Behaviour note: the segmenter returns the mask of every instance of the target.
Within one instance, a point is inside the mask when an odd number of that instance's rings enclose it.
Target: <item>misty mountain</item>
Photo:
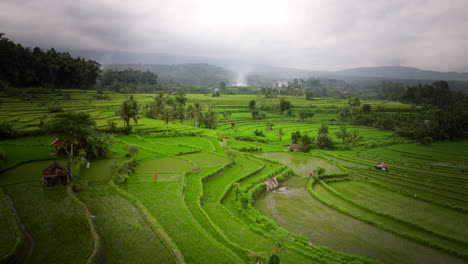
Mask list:
[[[121,70],[131,69],[135,70],[155,72],[158,76],[158,79],[164,82],[175,82],[184,85],[218,86],[220,82],[230,83],[233,78],[233,73],[230,72],[220,67],[212,65],[200,63],[187,63],[185,64],[175,64],[171,65],[155,64],[107,64],[103,66],[104,69]]]
[[[332,72],[339,76],[347,76],[366,77],[381,78],[396,79],[419,80],[439,80],[468,81],[468,72],[461,73],[453,72],[442,72],[426,70],[416,69],[418,68],[395,66],[385,66],[381,67],[364,67],[348,69]]]
[[[368,78],[373,79],[409,80],[424,81],[443,80],[468,82],[468,73],[444,72],[416,69],[412,67],[392,66],[354,68],[335,71],[316,71],[258,64],[245,61],[167,54],[116,51],[118,52],[80,50],[68,50],[72,55],[94,60],[100,62],[105,68],[122,69],[128,68],[151,71],[157,73],[161,80],[170,80],[186,85],[216,85],[222,81],[233,85],[240,84],[247,84],[250,75],[258,79],[262,79],[268,82],[283,81],[294,78],[322,78],[348,80],[354,82]]]

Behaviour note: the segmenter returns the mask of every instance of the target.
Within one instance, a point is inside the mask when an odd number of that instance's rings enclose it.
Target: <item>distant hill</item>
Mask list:
[[[232,79],[233,74],[230,72],[220,67],[202,63],[186,63],[184,64],[165,65],[161,64],[108,64],[104,65],[104,69],[122,70],[129,69],[153,72],[157,74],[159,79],[164,82],[176,82],[183,85],[193,85],[214,86],[218,86],[221,81],[229,84]]]
[[[396,79],[419,80],[437,80],[468,81],[468,72],[461,73],[453,72],[443,72],[424,70],[419,69],[410,67],[392,66],[385,66],[381,67],[365,67],[348,69],[332,72],[339,76],[347,76],[366,77],[381,78]]]
[[[443,72],[426,70],[410,67],[395,66],[367,67],[353,68],[335,71],[329,71],[325,70],[317,71],[308,70],[257,64],[244,61],[238,61],[220,58],[211,58],[170,54],[151,53],[129,52],[118,51],[114,52],[103,51],[69,50],[72,55],[94,60],[99,62],[104,65],[119,64],[129,64],[133,65],[144,64],[172,65],[179,64],[197,64],[201,65],[205,64],[216,65],[235,73],[262,75],[266,77],[287,78],[291,78],[298,77],[302,78],[311,77],[331,77],[348,76],[378,78],[415,80],[441,80],[468,81],[468,72],[459,73],[455,72]]]

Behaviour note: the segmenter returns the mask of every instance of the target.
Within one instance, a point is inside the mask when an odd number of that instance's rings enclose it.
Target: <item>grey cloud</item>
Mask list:
[[[0,18],[1,30],[11,39],[23,42],[27,45],[40,45],[45,48],[53,46],[59,48],[164,53],[203,57],[235,59],[242,61],[310,69],[338,69],[365,66],[398,65],[448,71],[468,71],[467,37],[468,19],[468,2],[463,0],[440,1],[436,0],[398,0],[388,1],[358,0],[354,1],[322,0],[311,1],[303,0],[250,0],[227,1],[218,0],[182,1],[113,1],[109,0],[63,1],[58,0],[28,1],[0,2]]]

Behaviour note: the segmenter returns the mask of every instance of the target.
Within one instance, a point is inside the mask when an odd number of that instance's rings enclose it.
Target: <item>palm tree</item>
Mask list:
[[[136,101],[133,97],[133,95],[132,95],[124,101],[121,105],[120,109],[116,113],[116,115],[119,115],[122,119],[124,121],[127,133],[131,131],[130,121],[132,120],[137,124],[139,116],[138,115],[139,109],[140,107]]]
[[[193,119],[195,131],[200,124],[203,118],[203,108],[201,104],[197,101],[192,105],[188,106],[187,111],[187,118],[191,120]]]
[[[342,139],[343,143],[346,143],[347,139],[349,138],[351,134],[345,126],[340,126],[339,129],[340,130],[335,133],[335,134],[338,138]]]
[[[285,133],[282,128],[279,128],[277,134],[278,132],[279,141],[282,141],[282,136],[286,134]]]
[[[172,121],[173,121],[174,117],[174,107],[170,106],[166,106],[163,110],[162,115],[164,122],[165,120],[166,130],[166,134],[168,134],[168,123]]]

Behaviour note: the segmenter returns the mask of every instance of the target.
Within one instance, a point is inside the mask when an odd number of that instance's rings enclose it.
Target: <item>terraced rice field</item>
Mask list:
[[[360,147],[350,150],[320,151],[315,149],[309,154],[291,153],[286,147],[291,141],[290,133],[297,131],[315,136],[321,124],[328,124],[331,138],[340,143],[333,133],[339,128],[337,109],[346,105],[346,100],[320,98],[310,101],[289,96],[296,110],[311,109],[317,112],[313,118],[302,122],[273,111],[268,112],[268,119],[254,121],[246,105],[254,97],[258,104],[275,105],[280,98],[269,99],[244,95],[228,95],[217,98],[200,95],[188,95],[189,100],[214,105],[217,110],[232,112],[229,119],[219,121],[217,130],[194,128],[191,122],[171,122],[167,125],[162,121],[141,117],[134,127],[138,135],[116,135],[108,158],[90,162],[90,167],[83,166],[73,178],[73,186],[43,187],[40,183],[41,171],[56,160],[66,165],[65,157],[53,155],[50,143],[55,136],[29,137],[0,141],[0,149],[7,154],[1,162],[0,193],[0,218],[1,228],[0,259],[10,253],[18,241],[22,246],[14,253],[25,253],[23,238],[6,197],[10,197],[21,221],[33,238],[32,255],[24,254],[28,263],[80,263],[106,261],[110,263],[266,263],[272,252],[279,252],[282,263],[467,263],[468,257],[468,142],[434,143],[431,147],[397,143],[405,141],[389,132],[366,127],[350,126],[364,136]],[[58,104],[66,110],[84,111],[91,114],[100,128],[105,128],[111,119],[124,126],[114,114],[126,95],[110,93],[110,100],[97,100],[94,92],[70,91],[71,99],[60,99]],[[43,107],[11,98],[4,102],[0,117],[15,122],[22,131],[37,131],[40,119],[46,113]],[[382,105],[390,112],[410,107],[398,102],[368,101],[373,106]],[[285,180],[279,184],[287,189],[266,191],[265,180],[274,176]],[[390,172],[376,171],[372,165],[383,160],[390,165]],[[310,178],[308,174],[320,166],[326,170],[323,176]],[[136,167],[124,172],[120,171],[122,164],[135,160]],[[155,95],[135,95],[136,99],[143,104],[151,100]],[[135,145],[139,151],[132,156],[128,151],[128,145]],[[254,130],[263,130],[266,137],[254,137]],[[286,133],[280,141],[278,132],[280,128]],[[267,122],[273,123],[273,130],[267,131]],[[44,94],[38,101],[45,101],[51,98]]]
[[[435,205],[387,190],[382,190],[371,184],[367,184],[354,180],[353,170],[349,169],[350,173],[344,180],[329,179],[330,183],[317,183],[310,186],[313,196],[305,190],[304,186],[308,186],[307,171],[308,167],[301,164],[289,164],[299,176],[292,178],[284,183],[289,189],[287,193],[269,193],[260,197],[256,202],[256,207],[262,212],[277,221],[281,226],[304,235],[316,242],[345,252],[368,256],[379,260],[385,263],[420,263],[465,262],[462,258],[455,256],[462,256],[466,250],[465,238],[463,225],[466,221],[464,214],[448,208],[431,208]],[[443,217],[448,217],[446,222],[455,221],[447,225],[460,230],[458,235],[450,234],[443,224],[436,228],[423,224],[428,222],[443,221]],[[284,161],[284,156],[296,154],[285,153],[281,155],[274,153],[265,153],[263,156]],[[437,218],[437,211],[441,210],[453,211],[445,216],[443,212]],[[411,218],[424,215],[425,219],[420,221]],[[362,244],[375,245],[364,250]],[[306,164],[314,164],[313,157],[308,157],[312,160]],[[448,233],[440,233],[434,230],[444,230]],[[454,218],[450,218],[450,214],[458,214]],[[372,170],[371,173],[386,173]],[[440,250],[441,245],[449,250]],[[336,195],[333,191],[337,192],[343,196]],[[340,240],[333,239],[340,236]],[[394,211],[388,210],[391,206]],[[338,189],[333,188],[338,185]]]
[[[107,263],[176,263],[176,259],[171,251],[160,236],[152,228],[150,223],[130,201],[120,195],[108,185],[88,187],[84,192],[80,193],[80,199],[83,200],[93,217],[105,245],[105,259]]]

